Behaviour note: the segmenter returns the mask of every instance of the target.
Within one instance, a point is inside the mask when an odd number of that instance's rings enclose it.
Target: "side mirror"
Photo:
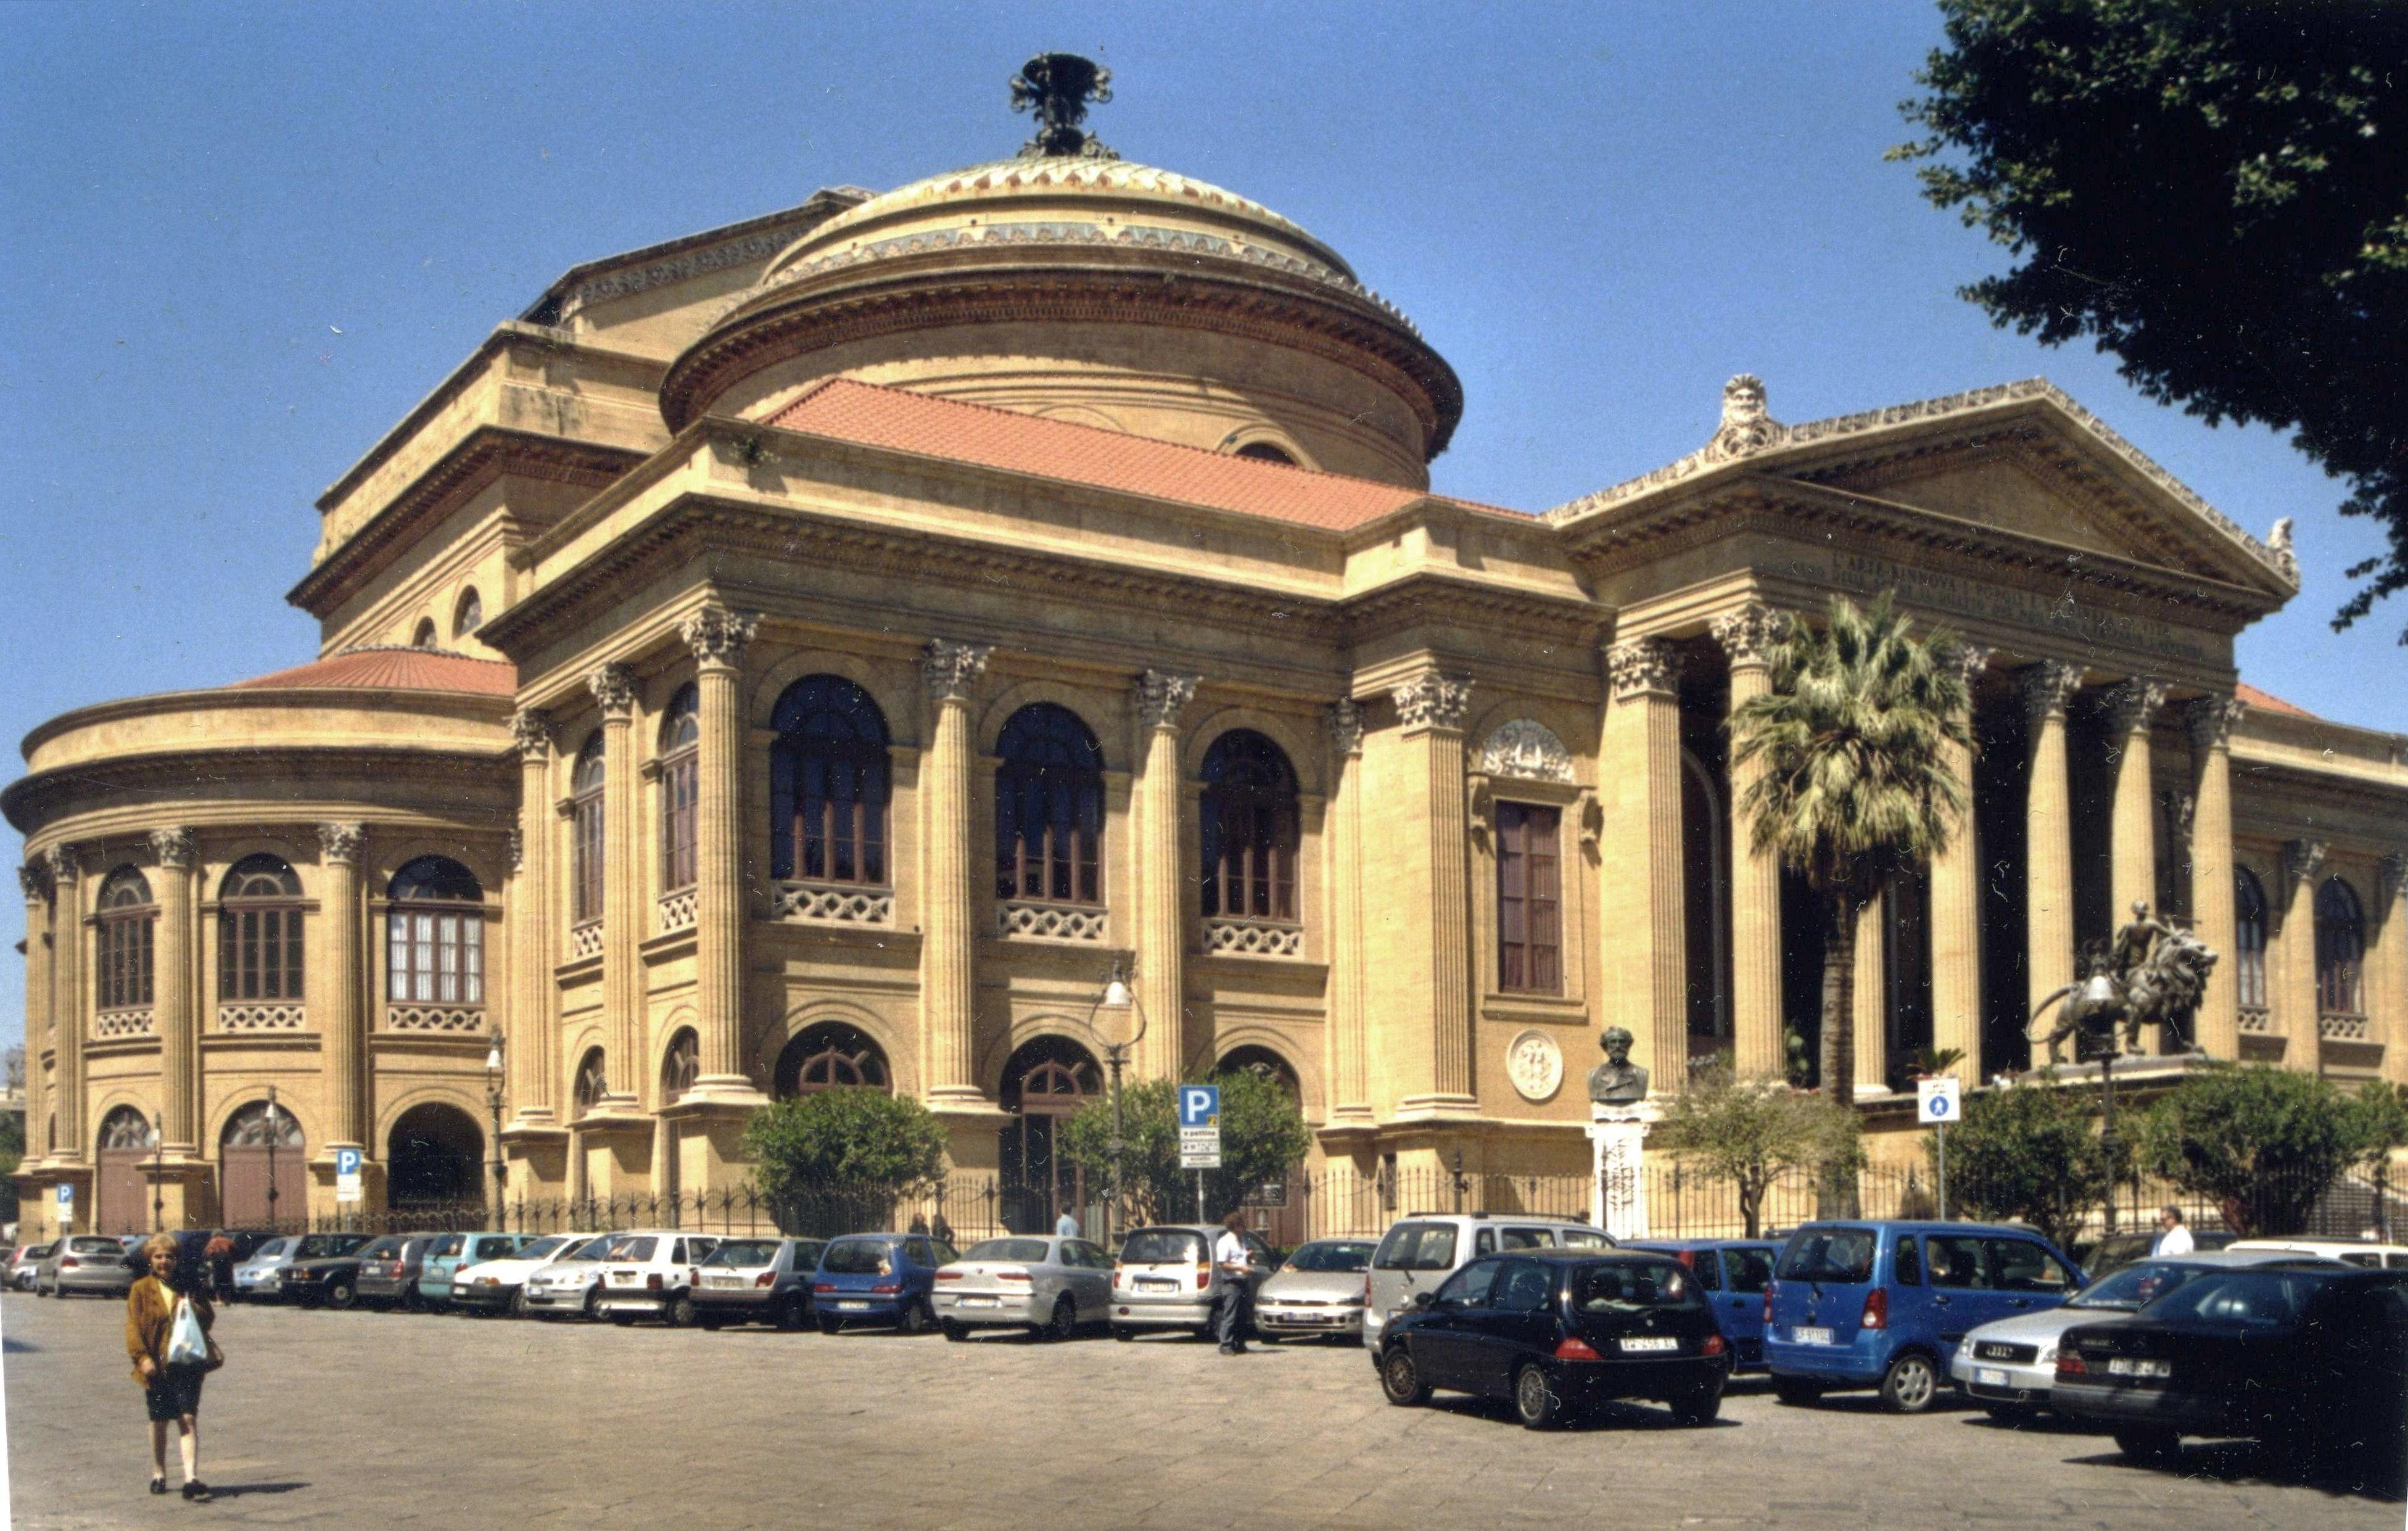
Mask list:
[[[1413,1307],[1418,1310],[1425,1310],[1434,1306],[1436,1299],[1436,1293],[1426,1290],[1415,1293],[1412,1299]]]

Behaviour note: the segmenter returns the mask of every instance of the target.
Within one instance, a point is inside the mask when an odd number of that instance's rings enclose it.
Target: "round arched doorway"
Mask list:
[[[122,1235],[151,1231],[153,1218],[142,1166],[156,1156],[160,1143],[152,1121],[133,1106],[119,1106],[106,1114],[99,1132],[92,1231],[105,1235]]]
[[[432,1209],[481,1200],[482,1130],[466,1111],[446,1104],[429,1103],[409,1109],[396,1123],[389,1137],[387,1203],[393,1210]]]
[[[222,1209],[225,1223],[239,1229],[265,1229],[287,1223],[305,1226],[308,1215],[308,1174],[304,1136],[291,1110],[279,1106],[271,1115],[268,1101],[258,1099],[241,1108],[230,1118],[221,1137],[220,1156]]]
[[[779,1100],[839,1088],[868,1088],[883,1092],[892,1090],[891,1073],[883,1050],[862,1030],[841,1022],[822,1022],[798,1032],[783,1048],[774,1067],[773,1091]]]
[[[1048,1233],[1066,1210],[1079,1217],[1082,1232],[1099,1232],[1101,1206],[1091,1204],[1083,1171],[1059,1151],[1059,1137],[1068,1121],[1101,1091],[1101,1069],[1087,1050],[1062,1037],[1039,1037],[1021,1046],[1006,1064],[1000,1104],[1014,1118],[999,1132],[1000,1212],[1007,1228],[1013,1233]]]
[[[1307,1237],[1305,1166],[1299,1161],[1283,1177],[1248,1188],[1244,1204],[1262,1236],[1276,1247],[1294,1247]],[[1225,1053],[1215,1069],[1216,1078],[1244,1073],[1273,1083],[1302,1109],[1302,1088],[1297,1068],[1275,1050],[1260,1045],[1243,1045]]]

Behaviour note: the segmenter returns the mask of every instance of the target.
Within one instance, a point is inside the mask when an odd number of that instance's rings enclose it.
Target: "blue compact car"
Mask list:
[[[932,1296],[937,1269],[961,1258],[949,1243],[920,1233],[849,1235],[831,1240],[822,1252],[812,1281],[812,1303],[821,1333],[833,1335],[848,1324],[890,1324],[905,1334],[922,1334],[936,1326]]]
[[[1764,1296],[1765,1351],[1779,1398],[1789,1405],[1810,1403],[1826,1391],[1878,1389],[1884,1409],[1910,1414],[1930,1408],[1942,1385],[1948,1359],[1967,1331],[1992,1321],[2055,1308],[2086,1282],[2081,1270],[2064,1253],[2028,1227],[1957,1223],[1867,1221],[1809,1223],[1789,1237]]]
[[[1630,1240],[1622,1247],[1656,1251],[1672,1255],[1692,1270],[1733,1353],[1736,1371],[1761,1371],[1765,1367],[1764,1346],[1765,1325],[1763,1293],[1770,1281],[1781,1245],[1776,1239],[1702,1239]]]

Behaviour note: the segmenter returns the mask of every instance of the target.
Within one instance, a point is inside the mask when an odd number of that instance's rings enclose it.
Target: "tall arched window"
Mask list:
[[[861,687],[840,677],[821,674],[796,681],[781,695],[772,719],[779,737],[771,751],[771,860],[774,878],[882,885],[887,882],[886,823],[889,794],[889,735],[880,708]]]
[[[133,866],[122,866],[108,876],[97,895],[96,964],[96,1005],[103,1009],[136,1008],[153,1003],[153,943],[157,910],[145,877]]]
[[[664,1058],[662,1075],[662,1098],[665,1103],[674,1103],[694,1087],[699,1077],[699,1054],[698,1035],[692,1027],[680,1029],[671,1041]]]
[[[2365,937],[2361,906],[2353,889],[2340,877],[2329,878],[2318,891],[2314,904],[2318,1008],[2320,1014],[2356,1016],[2363,1014],[2363,974]]]
[[[1000,898],[1092,904],[1101,902],[1099,873],[1103,823],[1102,752],[1092,732],[1074,713],[1053,704],[1033,704],[1015,712],[1003,728],[996,751],[1003,760],[996,773],[997,894]]]
[[[832,1021],[807,1027],[786,1045],[777,1066],[774,1088],[780,1099],[838,1088],[857,1087],[891,1090],[891,1075],[884,1054],[876,1042],[856,1027]]]
[[[423,650],[432,650],[437,646],[437,629],[432,617],[421,619],[414,632],[411,646]]]
[[[1287,921],[1297,919],[1297,852],[1299,819],[1296,773],[1278,745],[1259,733],[1242,729],[1227,732],[1215,740],[1203,761],[1200,811],[1203,913]]]
[[[480,595],[473,586],[463,592],[455,607],[453,631],[454,639],[469,636],[481,626],[483,620]]]
[[[470,1005],[483,1004],[482,979],[483,895],[480,882],[465,866],[441,856],[423,856],[405,865],[389,883],[389,998],[399,1002]]]
[[[221,1000],[300,999],[303,995],[303,940],[300,882],[289,864],[273,854],[259,853],[243,858],[226,875],[220,889],[220,996]]]
[[[603,733],[598,729],[590,736],[579,752],[572,770],[572,921],[582,923],[602,918],[604,900],[604,789],[606,767]]]
[[[577,1116],[580,1118],[591,1113],[609,1094],[605,1050],[595,1047],[588,1050],[580,1063],[573,1083],[573,1100]]]
[[[662,843],[661,886],[664,893],[694,886],[697,879],[696,838],[696,797],[698,779],[698,692],[690,682],[674,694],[662,720],[659,740]]]
[[[2263,891],[2257,878],[2247,868],[2235,866],[2235,897],[2236,948],[2234,971],[2238,1007],[2246,1009],[2264,1009],[2268,1006],[2266,955],[2268,931],[2268,911]]]

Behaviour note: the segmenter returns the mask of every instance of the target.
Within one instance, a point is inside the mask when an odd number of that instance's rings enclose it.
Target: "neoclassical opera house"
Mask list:
[[[1660,1090],[1705,1053],[1777,1072],[1787,1029],[1817,1031],[1813,907],[1734,827],[1723,718],[1763,684],[1768,614],[1887,590],[1974,646],[1973,832],[1868,917],[1856,1015],[1858,1086],[1876,1128],[1910,1119],[1913,1054],[1956,1047],[1974,1080],[2028,1064],[2025,1015],[2135,898],[2172,910],[2224,953],[2199,1030],[2205,1051],[2350,1077],[2408,1078],[2408,738],[2323,721],[2239,683],[2232,638],[2297,593],[2287,537],[2253,537],[2046,382],[2020,382],[1802,424],[1780,424],[1753,378],[1698,403],[1701,448],[1642,478],[1535,513],[1431,494],[1426,474],[1465,408],[1450,365],[1336,250],[1241,194],[1114,157],[1071,134],[1077,153],[1026,153],[874,194],[839,187],[781,212],[575,267],[489,337],[322,496],[320,538],[290,599],[321,622],[320,658],[222,688],[100,703],[41,725],[0,805],[24,837],[30,1147],[19,1188],[45,1219],[64,1180],[87,1228],[261,1219],[274,1138],[282,1212],[333,1210],[333,1149],[362,1148],[370,1208],[476,1197],[489,1181],[488,1050],[503,1040],[499,1147],[514,1196],[715,1190],[742,1181],[741,1127],[762,1101],[839,1083],[909,1094],[945,1122],[958,1174],[997,1177],[1038,1209],[1081,1195],[1051,1136],[1135,1019],[1096,1000],[1123,963],[1145,1022],[1135,1078],[1265,1064],[1296,1086],[1325,1171],[1586,1172],[1584,1073],[1604,1023],[1627,1025]]]

